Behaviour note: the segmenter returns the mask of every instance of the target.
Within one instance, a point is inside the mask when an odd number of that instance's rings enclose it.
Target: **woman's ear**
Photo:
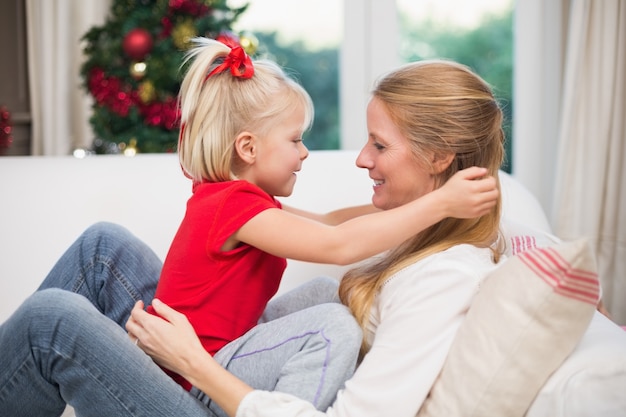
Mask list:
[[[255,160],[257,152],[256,145],[256,136],[255,136],[249,132],[241,132],[236,138],[234,144],[236,153],[240,159],[244,162],[248,164],[253,164]]]
[[[434,154],[432,160],[432,164],[433,174],[437,175],[445,171],[450,165],[455,158],[456,154],[452,153],[446,154]]]

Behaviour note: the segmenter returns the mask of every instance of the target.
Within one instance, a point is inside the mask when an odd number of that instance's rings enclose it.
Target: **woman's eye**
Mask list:
[[[377,150],[381,150],[385,148],[384,147],[382,144],[374,142],[373,145]]]

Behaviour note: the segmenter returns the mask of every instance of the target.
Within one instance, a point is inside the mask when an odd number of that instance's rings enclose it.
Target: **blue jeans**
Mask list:
[[[161,265],[160,260],[149,248],[123,228],[103,222],[90,228],[68,249],[43,282],[40,290],[27,299],[0,329],[0,416],[59,416],[69,403],[80,416],[211,416],[225,414],[197,389],[187,392],[167,376],[154,362],[129,340],[123,327],[136,300],[152,300]],[[255,388],[288,392],[309,400],[322,410],[331,404],[337,391],[353,373],[361,337],[360,330],[344,306],[331,302],[335,294],[331,281],[320,280],[271,302],[262,323],[218,352],[215,357],[225,367]]]

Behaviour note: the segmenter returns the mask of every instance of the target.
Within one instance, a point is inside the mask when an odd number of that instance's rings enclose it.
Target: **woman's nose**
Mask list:
[[[373,166],[372,160],[371,157],[369,157],[368,153],[365,148],[362,148],[357,157],[356,162],[357,167],[362,168],[369,168]]]

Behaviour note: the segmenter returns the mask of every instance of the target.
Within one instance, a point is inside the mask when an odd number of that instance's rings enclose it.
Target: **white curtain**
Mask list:
[[[94,25],[103,24],[110,6],[110,0],[26,0],[29,76],[32,118],[32,137],[31,154],[36,155],[68,155],[76,148],[90,146],[93,136],[88,123],[90,100],[81,86],[79,71],[83,58],[80,38]]]
[[[626,0],[571,0],[564,69],[564,76],[552,218],[553,229],[558,236],[567,240],[582,236],[588,237],[595,248],[603,291],[603,300],[616,322],[626,325],[626,58]]]

